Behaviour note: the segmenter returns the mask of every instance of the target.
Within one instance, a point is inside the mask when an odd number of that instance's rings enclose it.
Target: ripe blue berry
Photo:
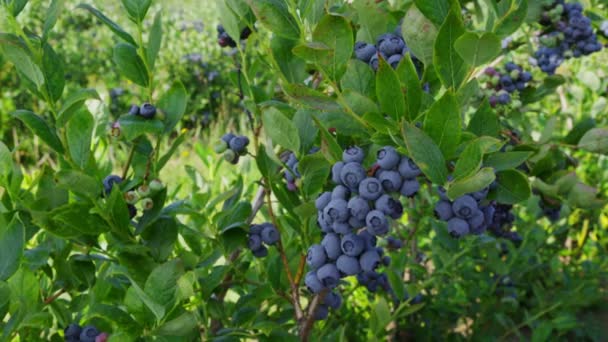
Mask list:
[[[381,168],[385,170],[389,170],[397,167],[399,163],[401,158],[398,152],[391,146],[385,146],[377,152],[377,163]]]
[[[365,157],[365,153],[364,153],[363,149],[357,146],[352,146],[348,148],[343,152],[343,159],[344,163],[348,163],[352,162],[360,164],[362,163]]]
[[[403,207],[401,203],[390,196],[390,195],[385,194],[375,201],[375,209],[379,210],[390,217],[394,219],[399,219],[403,214]]]
[[[471,195],[475,200],[480,201],[481,201],[487,197],[489,191],[489,187],[487,187],[483,189],[473,193]]]
[[[148,103],[144,103],[141,107],[140,110],[139,115],[147,119],[153,119],[157,111],[155,106],[152,105]]]
[[[262,245],[261,247],[256,250],[252,251],[252,254],[257,258],[262,258],[267,256],[268,254],[268,248]]]
[[[79,340],[82,329],[78,324],[73,323],[68,326],[68,327],[64,329],[64,336],[66,340]]]
[[[277,242],[278,242],[280,236],[278,231],[274,225],[267,223],[264,226],[260,236],[263,242],[269,245],[273,245]]]
[[[361,181],[359,185],[359,193],[362,198],[366,200],[374,201],[382,195],[383,191],[382,185],[378,179],[371,177],[369,177]]]
[[[262,240],[260,236],[256,234],[251,234],[249,235],[248,244],[248,248],[253,251],[257,250],[262,247]]]
[[[347,234],[351,233],[353,227],[347,222],[343,223],[339,222],[334,222],[332,225],[332,229],[335,233],[344,235]],[[350,223],[350,218],[349,221]]]
[[[389,224],[387,219],[384,213],[378,210],[374,210],[367,214],[366,221],[366,225],[369,232],[374,235],[379,236],[387,234],[389,230]]]
[[[351,216],[359,220],[364,220],[371,209],[367,201],[360,197],[352,197],[347,204],[348,209]]]
[[[232,133],[225,133],[221,138],[221,140],[225,142],[227,144],[229,144],[231,140],[235,137],[237,137]]]
[[[468,195],[464,195],[454,201],[452,205],[452,209],[455,215],[460,218],[464,219],[468,219],[472,217],[474,213],[478,208],[478,205],[474,198]]]
[[[399,54],[395,54],[388,58],[387,63],[394,69],[396,69],[403,58],[403,56]]]
[[[369,63],[370,67],[375,71],[377,71],[379,66],[379,58],[377,53],[371,56]]]
[[[403,242],[399,239],[392,236],[390,236],[386,238],[387,244],[387,248],[392,249],[401,249],[403,246]]]
[[[119,176],[115,175],[108,175],[103,181],[104,192],[106,196],[110,194],[112,190],[114,185],[122,183],[123,179]]]
[[[330,288],[330,289],[334,288],[338,285],[340,278],[340,274],[335,264],[327,263],[319,268],[317,271],[317,276],[322,285],[326,288]]]
[[[346,200],[340,199],[332,199],[329,203],[324,209],[324,215],[326,220],[331,223],[338,222],[345,222],[349,219],[349,214]]]
[[[358,274],[361,270],[360,264],[358,258],[351,256],[345,255],[341,255],[336,262],[336,266],[339,271],[344,275],[349,276]]]
[[[347,187],[353,192],[358,191],[360,183],[365,179],[366,175],[365,169],[359,163],[353,162],[349,162],[343,166],[340,171],[340,183],[345,185]]]
[[[349,219],[348,223],[352,229],[358,229],[364,227],[365,227],[366,223],[365,224],[365,219],[360,219],[351,216]]]
[[[345,163],[340,161],[338,162],[332,166],[332,181],[336,184],[342,184],[341,177],[341,171],[345,164]]]
[[[363,42],[357,42],[354,49],[356,58],[366,63],[369,63],[371,59],[375,54],[376,56],[376,48],[374,45]]]
[[[317,210],[322,210],[328,205],[332,198],[332,193],[330,192],[325,192],[321,194],[320,194],[316,200],[315,202],[315,206]]]
[[[448,221],[448,233],[454,237],[457,238],[461,237],[465,235],[469,234],[470,230],[469,225],[466,221],[456,217],[454,217]]]
[[[331,200],[336,199],[347,200],[349,199],[351,194],[349,189],[346,187],[342,185],[337,185],[333,190],[331,194]]]
[[[321,304],[316,307],[314,315],[314,319],[317,321],[325,320],[328,316],[329,312],[328,306],[323,304]]]
[[[400,190],[400,193],[404,196],[408,197],[412,197],[416,195],[420,188],[420,184],[418,180],[416,179],[409,179],[411,180],[406,180],[404,181]]]
[[[327,257],[331,260],[335,260],[342,254],[341,247],[341,241],[340,237],[336,234],[332,233],[327,233],[320,243],[324,247]]]
[[[322,284],[317,276],[316,271],[311,271],[306,274],[305,279],[305,284],[307,288],[311,293],[316,294],[322,291],[324,288],[323,284]]]
[[[453,217],[452,204],[448,201],[442,200],[436,204],[435,209],[434,207],[434,212],[437,218],[444,221],[447,221]]]
[[[306,261],[309,267],[313,269],[317,269],[326,263],[327,259],[327,254],[326,256],[325,250],[323,246],[319,244],[315,244],[308,249]]]
[[[333,232],[333,230],[332,223],[327,220],[323,211],[319,211],[318,214],[317,223],[322,232],[329,233]]]
[[[383,187],[386,192],[396,192],[400,191],[403,181],[401,176],[399,172],[395,171],[383,170],[377,178],[379,179]]]
[[[375,247],[377,243],[377,237],[370,232],[368,228],[359,232],[358,235],[364,239],[365,243],[365,249],[368,250],[375,249]]]
[[[378,50],[386,56],[390,56],[401,53],[401,52],[405,46],[405,43],[403,39],[397,35],[391,33],[387,33],[379,37],[377,42]]]
[[[341,240],[341,250],[345,255],[354,257],[360,255],[364,251],[366,244],[364,238],[358,235],[350,233],[352,234],[345,235]]]
[[[232,138],[229,143],[230,149],[232,149],[235,153],[239,154],[243,154],[246,150],[247,145],[249,144],[249,140],[247,137],[243,136],[237,136],[233,138]]]
[[[421,175],[422,173],[420,169],[418,167],[413,160],[407,157],[403,157],[400,161],[398,166],[398,170],[399,172],[403,178],[410,179],[415,178]]]
[[[85,326],[82,330],[80,336],[80,341],[83,342],[95,342],[95,338],[101,333],[93,326]]]
[[[485,231],[484,222],[485,224],[485,218],[484,213],[480,210],[476,210],[472,216],[472,217],[467,220],[469,226],[472,233],[479,234]]]
[[[369,250],[362,254],[359,259],[360,265],[362,270],[365,271],[373,271],[379,266],[381,262],[381,258],[377,251],[373,250]]]
[[[342,297],[337,293],[333,292],[330,292],[325,296],[324,300],[324,304],[335,310],[340,308],[339,307],[341,306],[342,302]]]
[[[140,107],[134,104],[130,107],[130,109],[128,113],[130,115],[139,115],[140,113]]]

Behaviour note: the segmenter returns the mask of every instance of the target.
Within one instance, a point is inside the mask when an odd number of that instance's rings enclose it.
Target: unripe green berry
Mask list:
[[[510,77],[513,79],[518,79],[520,75],[520,71],[518,70],[512,70],[510,74]]]
[[[150,194],[151,193],[150,188],[148,185],[143,184],[137,188],[137,192],[138,194],[141,198],[148,197]]]
[[[126,202],[131,205],[135,204],[139,201],[139,197],[136,191],[130,191],[126,193],[125,193],[124,197]]]
[[[514,109],[518,109],[522,107],[522,102],[519,100],[513,100],[511,104]]]
[[[493,76],[490,82],[492,85],[493,86],[497,86],[500,80],[500,77],[497,75]]]
[[[149,183],[149,187],[152,192],[157,192],[163,189],[164,189],[164,185],[160,180],[156,179],[154,180],[153,180]]]
[[[228,149],[228,145],[225,141],[221,140],[219,140],[214,146],[213,148],[216,153],[219,154],[223,153]]]
[[[237,157],[236,153],[233,151],[229,149],[225,151],[223,155],[224,159],[229,162],[233,162]]]
[[[149,210],[150,210],[154,207],[154,203],[152,199],[150,198],[144,198],[142,201],[142,207],[144,211]]]

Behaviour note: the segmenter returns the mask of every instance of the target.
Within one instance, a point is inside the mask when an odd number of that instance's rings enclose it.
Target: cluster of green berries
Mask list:
[[[223,154],[224,159],[232,164],[237,164],[241,156],[246,155],[247,153],[247,147],[250,142],[249,138],[245,136],[238,136],[231,133],[227,133],[220,139],[214,147],[214,151],[219,154]]]

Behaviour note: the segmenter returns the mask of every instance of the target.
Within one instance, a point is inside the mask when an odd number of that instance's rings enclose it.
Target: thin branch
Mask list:
[[[49,297],[44,300],[44,304],[47,305],[51,304],[53,302],[63,294],[66,293],[66,290],[62,288],[50,297]]]
[[[306,342],[309,340],[315,320],[315,312],[327,293],[327,290],[324,290],[313,298],[313,299],[309,305],[307,311],[307,317],[300,331],[300,341]]]

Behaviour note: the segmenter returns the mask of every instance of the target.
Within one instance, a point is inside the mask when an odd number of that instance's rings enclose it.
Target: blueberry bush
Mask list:
[[[608,297],[608,101],[608,6],[604,1],[524,0],[226,0],[208,1],[98,0],[0,0],[0,341],[214,341],[605,340]]]

